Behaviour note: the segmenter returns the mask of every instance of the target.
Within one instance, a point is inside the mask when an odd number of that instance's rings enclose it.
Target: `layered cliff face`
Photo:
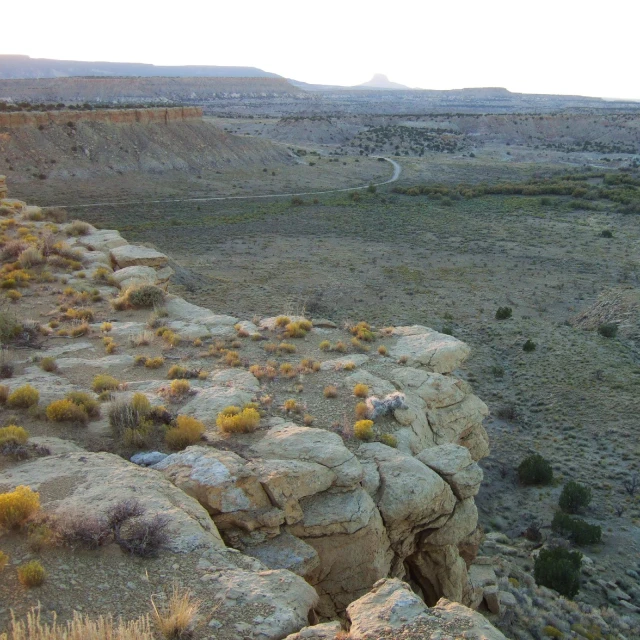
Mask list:
[[[443,628],[467,633],[466,637],[502,637],[477,616],[440,598],[475,607],[483,597],[482,581],[468,579],[481,538],[474,499],[483,477],[477,461],[488,454],[488,440],[482,422],[488,408],[455,373],[471,351],[462,341],[421,326],[389,328],[375,333],[361,326],[363,341],[377,339],[383,344],[374,353],[355,338],[351,342],[358,352],[331,356],[325,345],[351,340],[351,334],[327,321],[317,320],[307,334],[292,336],[280,318],[245,320],[219,314],[167,295],[161,312],[162,334],[145,340],[163,344],[162,331],[181,337],[180,345],[165,352],[188,371],[213,370],[191,379],[189,393],[172,399],[164,374],[137,365],[137,336],[148,334],[147,312],[130,309],[121,317],[106,302],[133,286],[163,284],[171,274],[166,256],[150,248],[128,244],[117,231],[103,230],[72,224],[52,227],[43,211],[14,200],[2,200],[3,214],[29,226],[33,244],[65,239],[84,276],[57,259],[49,261],[47,281],[63,279],[68,290],[97,286],[93,299],[94,322],[79,342],[52,335],[40,355],[55,357],[57,370],[48,373],[28,361],[21,362],[10,382],[11,390],[27,383],[37,388],[43,405],[71,391],[86,391],[95,372],[117,374],[121,385],[104,401],[103,415],[131,400],[132,392],[143,394],[153,406],[168,402],[170,411],[202,421],[205,437],[181,451],[140,451],[128,461],[111,454],[86,452],[82,446],[122,448],[107,420],[67,437],[74,442],[47,437],[48,456],[9,464],[0,474],[0,493],[24,484],[42,492],[44,504],[55,513],[102,517],[117,499],[137,498],[151,513],[166,513],[174,532],[166,549],[146,575],[151,585],[170,576],[184,580],[204,602],[211,603],[209,624],[220,638],[235,638],[240,633],[275,639],[299,632],[294,638],[324,638],[322,626],[300,631],[309,619],[350,617],[352,638],[381,637],[401,631],[408,637]],[[331,385],[326,414],[312,427],[292,405],[279,402],[292,393],[291,357],[284,356],[279,375],[261,345],[288,338],[305,357],[296,371],[296,394]],[[226,406],[242,407],[255,401],[262,411],[258,428],[229,433],[221,430],[218,417]],[[108,593],[134,581],[139,568],[97,553],[93,561],[115,577],[103,587]],[[357,409],[372,421],[363,432],[330,421],[358,398],[367,397]],[[37,305],[56,304],[56,290],[39,285]],[[75,566],[83,560],[64,550],[64,559],[51,559],[52,568]],[[103,318],[118,352],[103,357]],[[63,605],[65,592],[47,592],[51,609]],[[51,423],[34,420],[29,428],[50,435]],[[241,349],[242,358],[229,365],[231,349]],[[8,243],[15,225],[6,225]],[[335,635],[341,623],[326,627]],[[17,304],[28,304],[29,290]],[[219,351],[225,360],[210,360]]]
[[[286,151],[267,141],[231,135],[202,120],[202,109],[194,107],[44,112],[0,113],[0,151],[6,171],[16,183],[36,178],[47,179],[89,178],[133,172],[162,173],[174,170],[193,171],[289,163],[294,162]]]
[[[24,126],[37,127],[45,127],[49,125],[65,125],[70,127],[80,122],[96,122],[109,124],[158,123],[181,122],[202,119],[202,110],[198,107],[173,107],[169,108],[121,109],[100,109],[88,111],[71,111],[67,110],[42,112],[14,112],[0,113],[0,128],[12,128]]]

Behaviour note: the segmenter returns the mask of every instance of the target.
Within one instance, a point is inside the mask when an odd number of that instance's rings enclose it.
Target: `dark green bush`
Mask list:
[[[580,518],[574,518],[560,511],[557,511],[552,522],[552,530],[561,535],[570,538],[575,544],[580,545],[593,544],[601,542],[602,532],[600,526],[590,524]]]
[[[503,320],[508,319],[512,317],[512,308],[508,307],[504,306],[506,307],[499,307],[496,312],[495,317],[498,320]]]
[[[613,234],[612,231],[608,230],[603,230],[601,233],[601,237],[606,238],[613,238]]]
[[[553,589],[565,597],[572,598],[577,594],[580,588],[580,570],[582,558],[582,554],[577,551],[572,552],[560,547],[553,549],[542,549],[535,561],[534,568],[534,577],[537,584]]]
[[[618,329],[618,325],[615,323],[603,323],[598,326],[598,333],[604,337],[610,338],[614,338],[617,334]]]
[[[535,351],[536,347],[536,344],[530,339],[529,339],[524,343],[523,347],[523,351],[527,352],[531,352]]]
[[[589,487],[574,481],[569,481],[563,488],[562,492],[559,499],[559,505],[561,509],[567,513],[577,514],[583,508],[590,504],[592,497],[592,492]]]
[[[518,474],[520,482],[525,485],[543,485],[550,484],[553,479],[553,471],[549,462],[539,454],[532,454],[523,460],[518,467]]]

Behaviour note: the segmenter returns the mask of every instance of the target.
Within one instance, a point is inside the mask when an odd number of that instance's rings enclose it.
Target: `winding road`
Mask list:
[[[167,199],[138,201],[102,202],[98,203],[67,205],[51,205],[40,207],[44,209],[56,207],[63,207],[69,209],[89,208],[93,207],[104,206],[138,205],[149,204],[173,203],[184,202],[199,202],[233,200],[244,200],[286,197],[318,195],[361,190],[369,188],[370,184],[361,186],[319,191],[315,191],[284,193],[260,195],[226,196],[217,196],[192,198]],[[385,181],[372,184],[376,187],[383,186],[397,181],[403,168],[395,161],[389,158],[378,156],[369,156],[373,158],[379,158],[388,162],[392,165],[394,170],[391,178]]]

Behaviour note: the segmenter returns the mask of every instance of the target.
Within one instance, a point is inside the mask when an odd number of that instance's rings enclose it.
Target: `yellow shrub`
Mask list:
[[[147,415],[151,410],[151,404],[149,400],[145,394],[138,392],[133,395],[131,402],[131,407],[141,415]]]
[[[260,419],[260,414],[254,407],[247,407],[237,413],[225,413],[226,409],[218,414],[216,422],[219,429],[226,433],[246,433],[255,431],[259,425]],[[238,409],[235,407],[229,407],[227,409]]]
[[[79,337],[85,335],[90,332],[90,327],[87,322],[83,322],[78,325],[73,327],[70,331],[70,335],[73,337]]]
[[[84,409],[71,401],[66,399],[60,399],[49,404],[46,410],[47,419],[53,422],[70,422],[76,424],[80,424],[85,425],[88,421],[88,414]]]
[[[380,442],[388,446],[393,448],[397,448],[397,443],[398,445],[397,439],[394,435],[390,434],[384,434],[380,436]]]
[[[10,301],[15,302],[22,298],[22,294],[18,291],[16,290],[9,290],[6,294],[6,296]]]
[[[276,343],[267,342],[263,347],[266,353],[275,353],[278,349],[278,345],[274,344]]]
[[[53,372],[57,371],[57,365],[53,357],[44,357],[40,362],[40,366],[44,371],[49,372]]]
[[[311,330],[313,326],[311,321],[307,319],[303,319],[298,322],[300,328],[307,332],[311,331]]]
[[[107,333],[111,331],[112,329],[112,324],[109,322],[103,322],[101,325],[101,331],[105,333]]]
[[[366,403],[364,402],[359,402],[356,404],[355,411],[356,416],[360,419],[366,418],[368,414],[368,408]]]
[[[303,424],[306,426],[311,426],[315,420],[313,416],[309,414],[305,414],[303,417]]]
[[[109,375],[103,374],[99,374],[94,377],[92,385],[93,392],[100,393],[106,391],[113,391],[118,389],[120,382],[115,378]]]
[[[9,560],[9,556],[3,552],[1,550],[0,552],[0,571],[2,571],[7,564]]]
[[[238,352],[236,351],[230,350],[225,353],[224,359],[224,363],[228,366],[237,367],[241,364]]]
[[[383,356],[387,356],[388,352],[387,348],[383,345],[382,345],[378,347],[378,351],[379,355]]]
[[[329,385],[324,388],[323,394],[325,398],[335,398],[338,394],[338,388],[333,385]]]
[[[190,383],[186,380],[180,379],[176,379],[171,382],[169,391],[170,395],[176,397],[180,397],[187,394],[190,390]]]
[[[306,336],[307,332],[302,326],[300,322],[291,322],[285,326],[285,336],[292,338],[302,338]]]
[[[168,447],[173,450],[180,450],[196,443],[200,440],[205,431],[205,427],[203,423],[192,417],[182,415],[177,417],[175,427],[166,432],[165,441]]]
[[[297,347],[294,345],[290,343],[283,342],[278,345],[278,350],[283,353],[294,353],[297,351]]]
[[[160,356],[161,357],[146,358],[144,365],[147,368],[152,369],[156,369],[162,367],[164,363],[164,358]]]
[[[321,341],[319,345],[319,349],[322,351],[330,351],[331,349],[331,343],[327,340],[323,340],[325,341]]]
[[[180,343],[180,337],[171,330],[165,328],[165,330],[160,334],[165,342],[172,347],[177,347]]]
[[[290,318],[287,316],[278,316],[275,321],[275,326],[280,328],[285,327],[291,322]]]
[[[289,363],[283,363],[282,365],[281,363],[279,370],[281,375],[285,376],[286,377],[292,377],[296,375],[296,373],[293,366]]]
[[[18,567],[17,570],[18,578],[21,584],[29,588],[42,585],[45,579],[46,573],[41,563],[36,560],[33,560]]]
[[[351,371],[355,369],[356,367],[355,363],[350,361],[345,363],[344,364],[342,368],[346,371]]]
[[[333,350],[334,351],[342,353],[346,352],[347,348],[344,342],[343,341],[339,341],[334,345]]]
[[[299,407],[297,402],[293,399],[289,399],[284,402],[283,407],[286,412],[295,412],[299,410]]]
[[[362,398],[366,398],[369,393],[369,387],[365,384],[359,383],[354,386],[353,392],[354,396]]]
[[[23,428],[15,425],[10,425],[6,427],[0,428],[0,447],[6,444],[18,444],[23,445],[27,443],[30,434]]]
[[[20,485],[14,491],[0,494],[0,528],[9,529],[16,528],[22,525],[33,515],[40,509],[39,493],[32,491],[29,487]]]
[[[7,399],[7,405],[11,408],[28,408],[38,404],[39,398],[39,392],[35,388],[28,384],[20,387],[10,394]]]
[[[87,414],[91,418],[100,418],[100,405],[98,401],[87,392],[75,391],[67,394],[66,399],[81,407]]]
[[[373,439],[373,421],[369,420],[360,420],[355,423],[354,428],[354,433],[355,437],[361,440],[365,441],[369,441]]]
[[[179,365],[172,365],[169,369],[167,373],[167,379],[182,379],[186,377],[187,372],[186,368]]]

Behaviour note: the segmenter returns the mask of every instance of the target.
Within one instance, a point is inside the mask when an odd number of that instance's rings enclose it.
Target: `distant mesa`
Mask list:
[[[382,74],[374,74],[371,80],[356,86],[356,88],[380,89],[395,90],[409,90],[410,87],[390,81],[386,75]]]
[[[158,66],[150,64],[138,63],[76,61],[34,58],[24,55],[2,55],[0,57],[0,79],[25,79],[90,76],[112,77],[117,76],[154,77],[240,77],[263,78],[281,78],[276,74],[267,72],[255,67],[216,66],[200,65],[178,66]]]

